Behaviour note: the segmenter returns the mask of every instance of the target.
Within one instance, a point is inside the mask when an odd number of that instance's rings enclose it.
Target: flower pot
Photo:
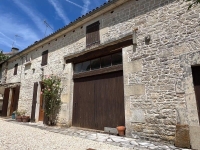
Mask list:
[[[118,133],[120,136],[124,136],[125,134],[125,128],[126,130],[125,126],[120,126],[116,127],[118,131]]]
[[[29,122],[30,118],[29,116],[22,116],[22,121],[25,122]]]
[[[16,116],[16,119],[18,122],[22,122],[22,117],[20,116]]]

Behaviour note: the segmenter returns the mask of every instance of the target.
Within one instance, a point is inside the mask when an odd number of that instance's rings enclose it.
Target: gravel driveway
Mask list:
[[[50,150],[54,149],[59,150],[86,150],[92,148],[90,149],[103,150],[128,150],[128,148],[124,148],[106,144],[101,142],[97,142],[90,140],[85,139],[72,136],[64,135],[57,133],[55,133],[40,129],[27,126],[4,121],[5,120],[0,119],[0,150]]]

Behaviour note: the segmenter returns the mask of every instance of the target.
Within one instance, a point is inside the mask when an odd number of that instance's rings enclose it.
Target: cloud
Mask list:
[[[85,8],[80,5],[69,0],[65,0],[68,2],[80,8],[84,9]]]
[[[40,31],[40,32],[44,33],[45,29],[45,26],[43,22],[44,19],[44,17],[39,17],[39,16],[43,16],[37,12],[33,9],[32,8],[25,5],[18,0],[14,0],[14,3],[24,11],[30,18],[36,26]],[[48,30],[48,34],[50,34],[52,31],[50,33]],[[42,20],[41,18],[42,18],[43,18]]]
[[[88,12],[90,3],[91,3],[90,0],[83,0],[84,4],[84,6],[81,13],[82,13],[82,15],[86,14]]]
[[[61,19],[62,19],[65,24],[67,24],[71,21],[65,16],[65,14],[63,10],[62,7],[58,1],[50,0],[48,0],[49,2],[54,8]]]
[[[90,3],[91,3],[90,0],[83,0],[84,6],[82,6],[69,0],[65,0],[68,2],[82,9],[81,14],[84,15],[88,12]]]
[[[4,20],[1,22],[0,35],[0,47],[5,47],[10,50],[14,41],[15,41],[15,35],[19,35],[21,37],[16,38],[15,46],[21,49],[23,49],[27,47],[29,45],[35,43],[33,42],[40,39],[40,36],[37,35],[35,29],[34,31],[31,27],[24,23],[19,20],[21,19],[15,19],[20,17],[17,17],[17,16],[9,14],[1,13],[3,15],[0,15],[0,20]]]

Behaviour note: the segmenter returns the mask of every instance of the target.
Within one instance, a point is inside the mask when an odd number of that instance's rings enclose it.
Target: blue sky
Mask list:
[[[89,11],[108,1],[106,0],[0,0],[0,49],[6,52],[10,52],[12,45],[13,45],[21,50],[25,49],[25,48],[34,43],[34,41],[44,38],[45,32],[46,27],[44,23],[44,19],[53,29],[47,28],[46,32],[46,36],[73,21],[77,18],[83,15]]]

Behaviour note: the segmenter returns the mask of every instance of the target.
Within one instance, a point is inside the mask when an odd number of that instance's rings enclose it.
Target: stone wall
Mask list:
[[[175,126],[177,123],[193,125],[198,125],[198,120],[195,97],[192,80],[191,65],[200,64],[199,60],[200,40],[200,28],[199,24],[200,20],[199,14],[200,10],[198,6],[187,12],[188,4],[182,1],[168,0],[141,0],[139,1],[131,0],[118,7],[111,11],[99,16],[85,24],[57,38],[32,51],[28,55],[32,57],[31,64],[25,65],[25,56],[14,61],[8,64],[7,83],[18,81],[19,77],[21,80],[21,85],[19,107],[27,110],[29,115],[31,112],[32,98],[34,82],[40,82],[42,74],[46,75],[53,74],[62,77],[62,88],[64,89],[61,97],[63,102],[59,118],[59,123],[70,126],[72,121],[73,84],[72,76],[73,74],[73,64],[65,64],[63,56],[74,56],[80,53],[92,50],[94,47],[90,48],[86,48],[86,26],[99,20],[100,22],[100,45],[104,45],[126,37],[132,35],[133,29],[138,28],[137,33],[137,45],[136,50],[132,45],[123,49],[124,84],[125,98],[125,112],[127,135],[131,136],[132,133],[136,133],[141,137],[157,140],[161,139],[173,141],[175,136]],[[49,50],[48,60],[48,64],[42,67],[41,62],[42,58],[41,55],[44,50]],[[16,62],[20,64],[18,67],[20,76],[13,76],[13,67]],[[150,42],[145,42],[145,37],[150,35]],[[37,110],[39,105],[39,100],[37,104]]]
[[[199,125],[197,110],[192,77],[191,66],[199,64],[200,36],[199,32],[200,28],[199,24],[200,18],[199,13],[200,11],[199,6],[187,12],[188,5],[179,0],[179,2],[175,1],[168,4],[169,1],[150,1],[149,7],[156,3],[161,6],[140,16],[136,16],[132,21],[133,26],[138,28],[137,35],[137,46],[136,50],[131,46],[123,49],[123,55],[125,94],[125,107],[127,132],[130,136],[132,133],[137,134],[141,137],[156,140],[164,139],[165,140],[173,141],[175,136],[176,123],[194,125]],[[143,6],[146,5],[143,1],[139,1],[140,6],[136,8],[135,13]],[[150,35],[151,39],[150,43],[145,43],[145,37]],[[143,9],[145,11],[144,6]]]

